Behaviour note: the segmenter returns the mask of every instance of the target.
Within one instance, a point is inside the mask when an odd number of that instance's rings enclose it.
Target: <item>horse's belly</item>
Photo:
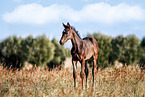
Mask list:
[[[86,54],[85,59],[85,60],[90,59],[93,55],[95,53],[92,52],[90,52]]]
[[[86,56],[85,60],[89,59],[93,56],[91,55],[87,56]]]

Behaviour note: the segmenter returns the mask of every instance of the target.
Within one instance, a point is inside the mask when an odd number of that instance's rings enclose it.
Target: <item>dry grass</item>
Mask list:
[[[75,89],[73,89],[73,84],[72,69],[65,69],[60,71],[58,70],[49,71],[45,68],[37,68],[39,67],[30,70],[10,71],[6,69],[4,69],[1,65],[0,70],[0,97],[11,97],[15,96],[22,97],[32,97],[30,96],[37,97],[47,96],[50,97],[82,97],[80,96],[87,97],[115,97],[143,97],[145,96],[145,72],[141,72],[141,71],[138,67],[132,66],[125,67],[118,69],[113,68],[115,67],[109,67],[103,70],[99,70],[97,74],[96,75],[95,90],[91,89],[91,81],[92,77],[90,72],[89,80],[89,84],[90,88],[82,90],[81,87],[81,80],[79,76],[78,79],[78,87]]]

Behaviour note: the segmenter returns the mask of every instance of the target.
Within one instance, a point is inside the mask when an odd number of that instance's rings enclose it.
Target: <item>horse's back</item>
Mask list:
[[[91,54],[92,53],[93,53],[97,54],[98,52],[98,43],[95,38],[91,37],[86,37],[82,39],[86,42],[85,43],[86,48],[88,51],[87,52]]]
[[[92,37],[86,37],[84,38],[83,39],[83,40],[91,42],[93,45],[98,46],[98,44],[96,40],[97,39],[95,39]]]

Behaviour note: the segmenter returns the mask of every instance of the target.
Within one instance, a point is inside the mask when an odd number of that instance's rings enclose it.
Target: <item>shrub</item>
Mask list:
[[[87,35],[93,37],[97,40],[99,47],[98,62],[98,66],[101,67],[107,67],[109,63],[109,57],[112,50],[111,43],[112,37],[107,36],[99,33],[93,33],[92,35],[90,34]]]
[[[48,62],[47,66],[48,64],[49,69],[53,69],[52,68],[60,66],[61,69],[62,66],[60,65],[64,65],[63,62],[64,62],[66,57],[65,52],[65,48],[63,46],[59,45],[57,40],[54,38],[52,41],[52,42],[54,45],[55,46],[54,55],[53,59],[49,62]]]
[[[23,51],[21,49],[22,46],[21,43],[23,39],[22,38],[18,38],[15,36],[12,37],[10,37],[6,39],[2,42],[1,41],[0,45],[1,59],[0,59],[2,63],[4,63],[5,66],[9,68],[11,67],[12,68],[20,68],[25,59],[22,55],[23,55]]]
[[[54,55],[54,50],[55,48],[52,42],[44,35],[43,35],[35,38],[34,38],[31,36],[30,36],[25,39],[15,37],[17,36],[10,37],[6,39],[0,43],[0,51],[1,63],[4,63],[5,66],[9,68],[9,67],[14,68],[20,68],[26,60],[34,65],[36,64],[37,66],[44,65],[45,65],[53,59]]]
[[[31,54],[28,56],[30,56],[28,60],[28,62],[30,62],[32,64],[36,64],[37,66],[44,65],[45,65],[52,60],[54,56],[54,52],[55,48],[52,42],[47,38],[46,37],[45,35],[41,35],[43,36],[36,37],[36,38],[32,40],[32,44],[30,41],[30,45],[27,46],[25,47],[29,49],[28,53]],[[29,42],[29,37],[27,41],[26,39],[26,42]],[[27,45],[27,43],[25,44]]]
[[[124,38],[121,34],[120,36],[115,37],[117,38],[112,39],[111,43],[112,45],[112,51],[110,57],[111,57],[110,59],[112,60],[109,60],[113,63],[117,60],[122,63],[124,64],[126,63],[127,65],[132,64],[136,64],[138,61],[138,47],[140,43],[140,40],[134,35],[129,35],[125,37]]]

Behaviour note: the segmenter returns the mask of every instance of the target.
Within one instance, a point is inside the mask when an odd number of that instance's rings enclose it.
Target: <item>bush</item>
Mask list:
[[[141,43],[139,47],[138,54],[139,59],[140,57],[139,61],[139,64],[142,70],[145,69],[145,37],[144,37],[141,42]]]
[[[18,38],[15,36],[5,39],[2,43],[1,41],[0,45],[1,59],[0,59],[3,64],[4,65],[9,68],[11,67],[12,68],[20,68],[22,64],[25,60],[22,55],[23,55],[23,51],[21,50],[22,46],[21,43],[23,39],[22,38]]]
[[[99,33],[93,33],[92,35],[90,34],[87,35],[93,37],[97,40],[99,48],[98,59],[98,67],[102,67],[103,68],[108,66],[109,62],[109,57],[112,50],[111,43],[112,37],[107,36]]]
[[[30,53],[28,55],[30,56],[28,60],[28,62],[32,64],[36,64],[37,66],[44,65],[45,65],[52,60],[54,56],[54,52],[55,48],[53,43],[47,38],[45,37],[47,36],[44,35],[40,36],[35,38],[37,39],[33,39],[31,44],[31,41],[29,44],[29,39],[31,40],[29,37],[26,41],[26,48],[27,48],[30,50],[26,53]]]
[[[61,69],[63,66],[61,65],[65,65],[62,63],[64,62],[66,57],[65,52],[65,48],[63,46],[59,45],[57,40],[54,38],[52,41],[53,45],[54,43],[55,48],[54,53],[54,55],[53,59],[46,65],[50,68],[48,69],[53,69],[55,67],[59,67],[59,65]]]
[[[45,65],[53,59],[54,55],[54,50],[55,48],[52,42],[44,35],[39,37],[34,38],[31,36],[30,36],[25,39],[15,37],[17,36],[10,37],[6,39],[0,43],[0,54],[1,60],[0,58],[2,64],[4,65],[9,68],[9,67],[14,68],[20,68],[26,60],[34,65],[36,64],[37,66],[44,65]]]
[[[127,65],[132,64],[136,64],[138,61],[138,46],[140,45],[140,41],[139,38],[138,38],[134,35],[129,35],[125,37],[124,37],[121,35],[113,39],[112,40],[111,45],[112,43],[112,51],[110,57],[110,61],[113,63],[117,60],[122,63],[124,64],[126,63]]]
[[[144,66],[143,64],[145,64],[145,38],[143,39],[141,43],[140,42],[139,38],[134,35],[129,35],[125,37],[124,37],[121,35],[118,36],[113,38],[105,35],[103,35],[99,33],[94,33],[91,35],[92,34],[88,34],[88,36],[94,37],[97,41],[99,45],[99,51],[98,62],[98,66],[105,67],[109,66],[109,64],[110,64],[114,65],[115,61],[118,61],[124,64],[130,65],[135,64],[139,63],[138,62]]]

